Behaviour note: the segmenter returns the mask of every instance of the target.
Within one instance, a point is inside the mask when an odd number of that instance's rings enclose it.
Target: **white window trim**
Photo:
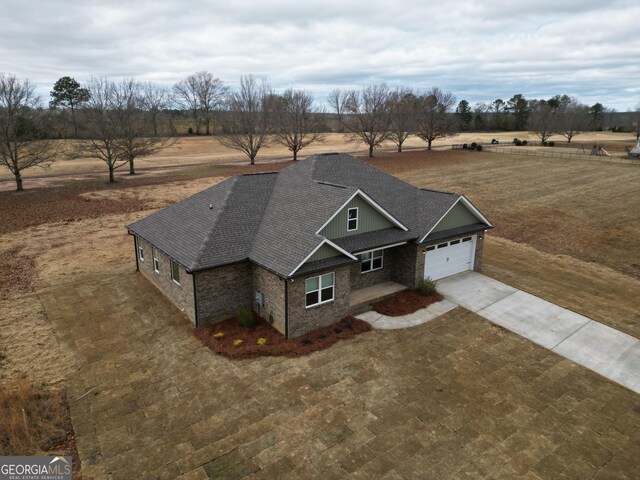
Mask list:
[[[177,266],[178,270],[178,277],[180,273],[179,270],[180,266],[175,260],[171,259],[170,262],[171,274],[171,278],[172,280],[175,284],[180,285],[180,281],[175,279],[174,276],[174,265]]]
[[[305,299],[305,309],[314,308],[321,305],[333,302],[335,299],[335,289],[336,291],[335,282],[335,272],[328,272],[322,275],[318,275],[305,279],[305,293],[304,291]],[[321,292],[323,288],[327,288],[328,286],[323,287],[321,281],[321,277],[330,273],[332,276],[332,285],[331,283],[332,291],[332,299],[321,301]],[[306,294],[311,293],[318,291],[318,296],[319,302],[309,305],[306,304]],[[318,278],[318,289],[307,292],[306,287],[306,282],[314,278]]]
[[[141,262],[144,262],[144,251],[142,245],[141,246],[138,242],[138,257]]]
[[[371,250],[360,254],[358,255],[363,255],[368,253],[372,253],[372,258],[365,260],[361,260],[361,267],[360,274],[366,274],[383,269],[384,265],[384,250],[386,249],[377,249],[375,250]],[[381,266],[377,268],[373,268],[373,255],[374,253],[379,251],[383,253],[382,254],[379,258],[381,259]],[[366,262],[370,262],[370,264],[372,268],[368,270],[364,271],[362,271],[362,265]]]
[[[153,264],[153,269],[155,273],[159,273],[159,262],[156,248],[153,248],[152,250]]]
[[[347,232],[357,231],[358,230],[359,222],[359,208],[357,207],[351,207],[347,209]],[[354,219],[350,218],[349,216],[349,212],[353,210],[355,210],[356,214]],[[355,228],[350,229],[349,227],[349,223],[354,220],[355,220]]]

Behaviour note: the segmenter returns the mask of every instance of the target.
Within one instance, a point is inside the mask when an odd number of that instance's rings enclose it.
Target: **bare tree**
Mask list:
[[[273,94],[265,79],[259,84],[251,74],[250,76],[241,77],[239,90],[229,93],[226,102],[227,110],[223,118],[222,127],[222,134],[216,138],[225,147],[241,151],[249,157],[251,165],[255,164],[255,159],[259,150],[269,143],[270,123],[272,111]]]
[[[402,147],[405,141],[411,134],[414,129],[416,117],[416,97],[412,90],[408,88],[400,87],[393,92],[390,98],[391,106],[391,121],[389,138],[397,147],[397,152],[402,152]]]
[[[306,91],[289,89],[274,99],[273,117],[274,121],[274,135],[277,142],[285,146],[293,155],[293,160],[296,161],[298,152],[315,141],[323,141],[323,136],[320,132],[321,126],[320,111],[314,108],[313,96]]]
[[[528,126],[540,139],[542,143],[546,142],[550,137],[557,133],[557,119],[556,115],[557,109],[554,99],[550,100],[533,100],[529,101],[529,109]]]
[[[127,160],[129,164],[129,174],[135,174],[134,162],[136,158],[145,157],[157,152],[175,143],[175,139],[152,135],[152,117],[149,111],[145,110],[145,89],[143,85],[133,79],[124,79],[114,86],[111,105],[113,117],[115,121],[116,135],[114,145],[118,157]]]
[[[204,119],[207,136],[211,133],[210,126],[213,112],[221,107],[227,93],[227,89],[219,78],[214,78],[210,72],[202,71],[189,76],[176,84],[173,88],[175,98],[177,102],[185,108],[189,109],[193,112],[196,125],[196,134],[200,134],[200,120]]]
[[[427,149],[431,150],[433,141],[439,138],[443,138],[452,135],[456,133],[456,121],[451,111],[452,107],[455,105],[456,99],[452,93],[442,91],[438,87],[434,87],[425,93],[419,96],[416,129],[416,135],[420,138],[427,142]]]
[[[170,96],[167,89],[160,87],[151,82],[142,83],[142,91],[144,107],[149,114],[154,136],[158,137],[158,126],[160,117],[163,111],[168,108],[170,101]]]
[[[561,100],[560,104],[555,113],[556,117],[557,132],[567,139],[567,143],[571,143],[572,139],[576,136],[581,134],[588,129],[590,120],[589,107],[578,102],[577,99],[565,96]]]
[[[368,145],[369,157],[373,157],[374,148],[378,147],[386,140],[390,138],[391,132],[392,111],[390,98],[391,93],[387,85],[381,84],[364,87],[361,92],[355,90],[344,92],[336,90],[329,96],[329,102],[332,108],[336,112],[339,122],[350,136]]]
[[[0,74],[0,159],[15,177],[17,191],[23,191],[22,172],[27,169],[36,166],[44,167],[52,162],[58,152],[58,145],[44,138],[41,129],[43,113],[39,98],[35,94],[35,86],[27,80],[20,81],[13,75]]]
[[[117,94],[117,86],[112,82],[103,78],[98,79],[92,78],[87,86],[90,96],[89,100],[84,104],[83,113],[86,120],[84,126],[88,140],[77,141],[74,155],[78,157],[85,157],[96,158],[106,163],[109,171],[109,182],[115,182],[114,171],[128,164],[129,160],[118,147],[120,128],[116,102]]]

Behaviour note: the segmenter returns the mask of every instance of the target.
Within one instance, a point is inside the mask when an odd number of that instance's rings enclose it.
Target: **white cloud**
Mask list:
[[[276,88],[291,86],[310,89],[321,97],[335,87],[353,87],[379,81],[422,88],[438,85],[473,103],[521,93],[529,97],[569,93],[588,103],[598,101],[624,111],[638,102],[638,79],[640,75],[640,34],[636,28],[640,13],[638,1],[544,0],[499,1],[495,0],[444,0],[433,2],[362,0],[309,2],[290,0],[252,1],[115,1],[41,0],[34,2],[3,0],[3,26],[0,30],[0,70],[31,78],[45,95],[60,76],[71,75],[84,82],[92,75],[113,77],[132,76],[168,85],[198,70],[209,70],[233,86],[243,74],[265,75]]]

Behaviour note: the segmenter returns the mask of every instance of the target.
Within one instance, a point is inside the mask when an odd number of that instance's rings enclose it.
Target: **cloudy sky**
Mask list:
[[[312,91],[320,101],[335,87],[352,88],[379,82],[425,89],[436,85],[472,103],[523,94],[528,98],[543,98],[567,93],[590,105],[598,101],[624,112],[640,102],[640,4],[637,0],[412,0],[333,0],[318,2],[299,0],[193,0],[187,1],[53,0],[0,0],[0,71],[33,81],[45,97],[58,77],[68,75],[85,82],[90,76],[107,76],[114,79],[131,76],[169,86],[195,71],[208,70],[233,87],[242,74],[265,76],[274,88],[296,87]]]

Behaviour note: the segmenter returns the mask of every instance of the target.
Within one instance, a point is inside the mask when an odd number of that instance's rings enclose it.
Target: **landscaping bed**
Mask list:
[[[372,308],[377,312],[384,315],[394,317],[410,314],[431,304],[439,301],[443,299],[442,295],[436,292],[429,295],[424,295],[414,290],[405,290],[380,301],[371,304]]]
[[[307,355],[313,352],[326,349],[338,341],[352,338],[358,334],[372,330],[371,324],[352,317],[346,317],[337,323],[329,326],[320,328],[299,337],[286,339],[284,335],[276,330],[262,318],[258,318],[253,327],[242,327],[236,318],[232,317],[220,323],[195,329],[195,334],[203,343],[216,353],[234,359],[246,359],[267,356],[279,356],[294,357]]]

